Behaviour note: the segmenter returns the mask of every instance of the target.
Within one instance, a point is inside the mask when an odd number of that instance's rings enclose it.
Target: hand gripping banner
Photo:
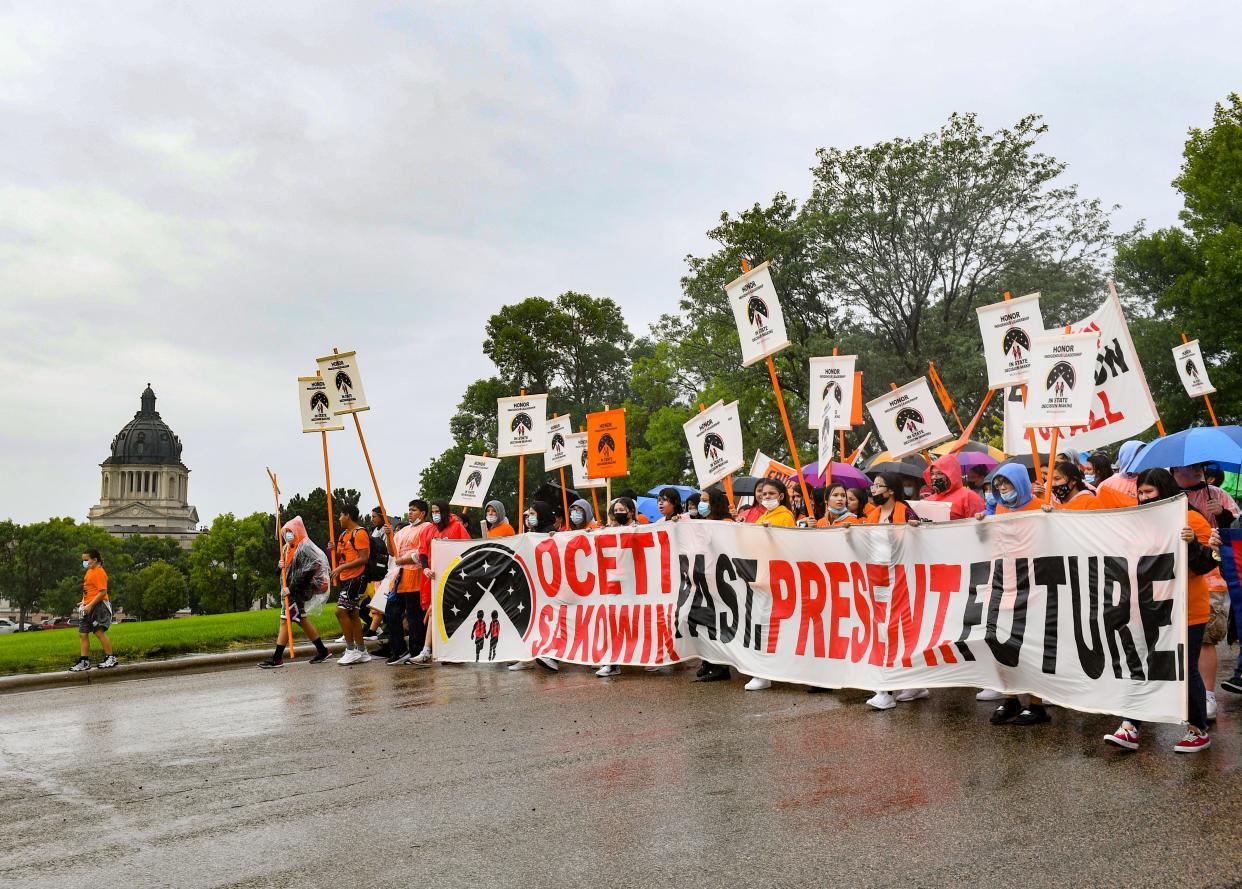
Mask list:
[[[1178,534],[1186,522],[1186,500],[1180,498],[1118,511],[1024,512],[1000,517],[921,526],[853,526],[846,529],[802,530],[702,521],[486,540],[433,542],[432,567],[436,575],[432,613],[435,657],[454,662],[525,660],[540,655],[575,664],[659,665],[697,657],[777,681],[874,690],[958,686],[1035,694],[1064,707],[1153,721],[1180,722],[1186,714],[1186,549]]]

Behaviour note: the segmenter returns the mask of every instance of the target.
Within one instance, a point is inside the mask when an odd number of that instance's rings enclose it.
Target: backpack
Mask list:
[[[385,536],[370,536],[370,549],[367,562],[364,569],[364,577],[366,581],[377,582],[382,580],[386,577],[388,570],[388,561],[387,542]]]

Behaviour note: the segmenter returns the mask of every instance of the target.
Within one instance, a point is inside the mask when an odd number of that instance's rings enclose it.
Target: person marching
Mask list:
[[[757,525],[770,527],[793,528],[797,526],[790,505],[789,495],[785,486],[779,481],[769,478],[763,478],[755,485],[755,500],[760,512],[748,520]],[[769,689],[772,684],[770,680],[758,677],[752,677],[743,688],[748,691]]]
[[[984,510],[986,505],[983,498],[979,494],[962,484],[962,471],[957,455],[947,454],[934,462],[924,473],[924,477],[934,492],[924,499],[930,502],[946,502],[951,505],[950,520],[969,518]]]
[[[663,522],[678,521],[684,511],[680,494],[675,488],[665,487],[658,493],[657,505],[662,517],[656,523]]]
[[[470,534],[464,522],[456,515],[451,512],[448,502],[444,500],[436,500],[430,506],[430,522],[419,538],[418,563],[422,574],[419,605],[421,622],[418,628],[423,633],[425,641],[423,651],[409,662],[416,666],[425,666],[431,663],[431,652],[430,647],[432,622],[427,618],[432,604],[433,581],[436,576],[430,566],[430,560],[433,541],[438,539],[453,540],[470,539]]]
[[[270,657],[258,664],[261,668],[270,669],[283,666],[285,649],[289,643],[288,632],[291,623],[297,623],[317,651],[309,662],[313,664],[321,663],[332,657],[306,611],[308,601],[317,596],[326,596],[329,588],[329,570],[327,557],[309,538],[301,516],[293,516],[282,527],[282,546],[281,563],[284,585],[282,589],[280,623],[274,652]]]
[[[80,656],[70,668],[70,672],[85,672],[91,670],[90,653],[90,637],[93,633],[98,638],[105,657],[98,665],[99,670],[115,667],[117,663],[107,631],[111,624],[113,615],[108,594],[108,578],[103,566],[101,554],[98,549],[91,548],[82,552],[82,566],[85,570],[83,581],[83,596],[80,606],[79,628]]]
[[[426,520],[428,508],[426,501],[416,498],[408,503],[408,523],[394,534],[396,555],[389,572],[395,574],[390,581],[391,594],[385,611],[390,653],[386,661],[387,665],[400,665],[427,655],[421,663],[430,661],[430,650],[424,644],[425,635],[426,609],[422,604],[423,573],[418,558],[424,536],[431,527]]]
[[[816,527],[823,528],[844,526],[861,523],[863,519],[849,510],[849,493],[847,488],[843,483],[833,482],[825,492],[824,500],[825,504],[825,515],[817,522]]]
[[[569,530],[593,530],[599,528],[599,523],[595,521],[593,509],[585,499],[577,499],[571,504],[569,515]]]
[[[500,500],[491,500],[485,504],[485,518],[487,525],[487,538],[491,538],[513,536],[517,533],[507,519],[506,509]]]
[[[732,521],[727,495],[720,489],[701,490],[696,510],[699,520]],[[702,660],[693,682],[710,682],[727,681],[732,677],[728,666]]]
[[[1062,460],[1055,464],[1052,471],[1052,483],[1051,487],[1054,503],[1043,507],[1045,511],[1051,512],[1054,508],[1063,510],[1082,511],[1109,508],[1097,495],[1089,490],[1084,481],[1084,474],[1078,463],[1068,460]]]
[[[909,521],[910,511],[905,501],[902,479],[895,473],[884,472],[875,476],[870,489],[870,500],[872,508],[868,513],[865,522],[869,524],[904,524]]]
[[[366,589],[365,570],[370,551],[370,539],[366,530],[359,522],[360,514],[356,505],[350,504],[342,508],[338,520],[343,529],[337,541],[337,566],[332,573],[333,579],[340,581],[336,614],[341,625],[347,649],[337,664],[346,665],[368,662],[372,659],[365,646],[362,621],[359,615],[360,605]]]
[[[1118,452],[1116,472],[1103,479],[1096,482],[1097,494],[1108,491],[1114,492],[1127,496],[1132,502],[1137,500],[1137,475],[1129,471],[1145,444],[1137,440],[1129,440],[1121,445]]]

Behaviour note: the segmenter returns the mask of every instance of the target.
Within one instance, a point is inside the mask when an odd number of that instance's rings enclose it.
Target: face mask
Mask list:
[[[437,512],[433,512],[431,515],[431,519],[434,523],[439,524],[441,520],[441,515]]]
[[[904,486],[904,490],[905,494],[908,499],[913,499],[917,493],[917,489],[913,486]]]
[[[1054,496],[1059,500],[1063,502],[1066,501],[1070,493],[1068,484],[1063,484],[1061,485],[1054,485],[1051,489]]]
[[[83,559],[82,564],[83,569],[88,569],[90,564],[88,560],[84,560]]]
[[[770,511],[778,507],[780,504],[779,498],[763,498],[760,502],[765,510]]]
[[[1013,504],[1018,498],[1018,493],[1015,489],[999,494],[1002,501],[1007,504]]]
[[[525,523],[527,528],[534,530],[537,526],[537,516],[528,514],[525,518]]]
[[[996,499],[990,489],[984,495],[985,499],[985,503],[987,507],[995,507],[996,503]]]
[[[940,493],[946,492],[949,488],[949,483],[948,479],[939,477],[934,479],[933,479],[931,484],[934,490]]]
[[[847,506],[834,507],[830,506],[827,509],[828,513],[835,517],[839,517],[848,512]]]
[[[1096,474],[1085,474],[1084,479],[1085,483],[1090,484],[1094,484],[1096,480]]]
[[[488,513],[486,517],[487,524],[495,524],[498,520],[498,516],[494,513]]]
[[[578,509],[571,509],[570,514],[571,522],[576,525],[584,523],[584,515],[582,511]]]
[[[618,512],[614,514],[614,520],[620,525],[627,525],[629,521],[629,517],[628,512]]]
[[[293,531],[285,531],[284,534],[284,538],[286,542],[292,542],[295,536]]]
[[[421,517],[417,518],[410,519],[410,523],[413,527],[421,523],[422,519]]]
[[[872,503],[878,506],[885,504],[889,498],[889,494],[888,490],[883,492],[874,492],[869,495]]]
[[[700,517],[706,518],[710,512],[710,503],[700,501],[697,506],[697,511]]]

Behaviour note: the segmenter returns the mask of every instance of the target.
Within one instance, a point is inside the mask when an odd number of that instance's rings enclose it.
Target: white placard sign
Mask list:
[[[546,428],[546,394],[518,396],[498,399],[498,441],[497,456],[504,457],[527,455],[544,455],[548,442]]]
[[[780,304],[769,273],[769,263],[765,262],[726,285],[725,289],[734,315],[742,350],[742,364],[746,368],[790,345]]]
[[[718,403],[698,414],[683,425],[700,487],[705,488],[744,466],[744,459],[740,421],[737,401],[728,404]]]
[[[500,461],[498,458],[470,455],[465,455],[458,482],[450,504],[468,507],[483,507],[486,502],[486,496]]]
[[[332,410],[335,415],[359,412],[369,410],[357,361],[355,352],[350,351],[323,356],[316,359],[320,376],[323,380]]]
[[[1216,391],[1210,382],[1202,356],[1198,340],[1196,339],[1176,347],[1172,351],[1179,376],[1188,394],[1192,397],[1199,397],[1211,394]]]
[[[893,460],[899,460],[904,456],[930,448],[953,437],[937,407],[926,377],[920,377],[867,403],[867,408],[885,445]]]
[[[565,436],[567,447],[571,456],[572,478],[573,487],[577,489],[605,488],[608,481],[604,478],[592,479],[587,476],[588,451],[587,433],[582,432]]]
[[[976,309],[979,322],[990,389],[1027,383],[1030,373],[1032,344],[1036,338],[1045,334],[1039,301],[1040,293],[1033,293],[1014,299]]]
[[[821,474],[826,473],[833,460],[833,451],[836,437],[837,421],[835,411],[828,410],[823,412],[823,419],[818,437],[818,462]]]
[[[1094,391],[1097,337],[1093,332],[1077,334],[1047,335],[1037,338],[1033,343],[1026,415],[1027,427],[1063,427],[1089,423]]]
[[[298,381],[298,395],[303,433],[342,430],[344,427],[332,412],[330,400],[326,392],[326,384],[319,376],[299,376]]]
[[[844,356],[814,357],[809,359],[810,392],[808,402],[808,429],[821,430],[824,405],[831,405],[835,414],[834,424],[837,429],[849,428],[853,409],[854,375],[857,355]]]
[[[545,471],[551,471],[571,466],[573,461],[573,455],[567,443],[567,437],[572,434],[573,428],[570,416],[566,415],[548,420],[546,424],[547,434],[547,444],[544,456],[544,465]]]

